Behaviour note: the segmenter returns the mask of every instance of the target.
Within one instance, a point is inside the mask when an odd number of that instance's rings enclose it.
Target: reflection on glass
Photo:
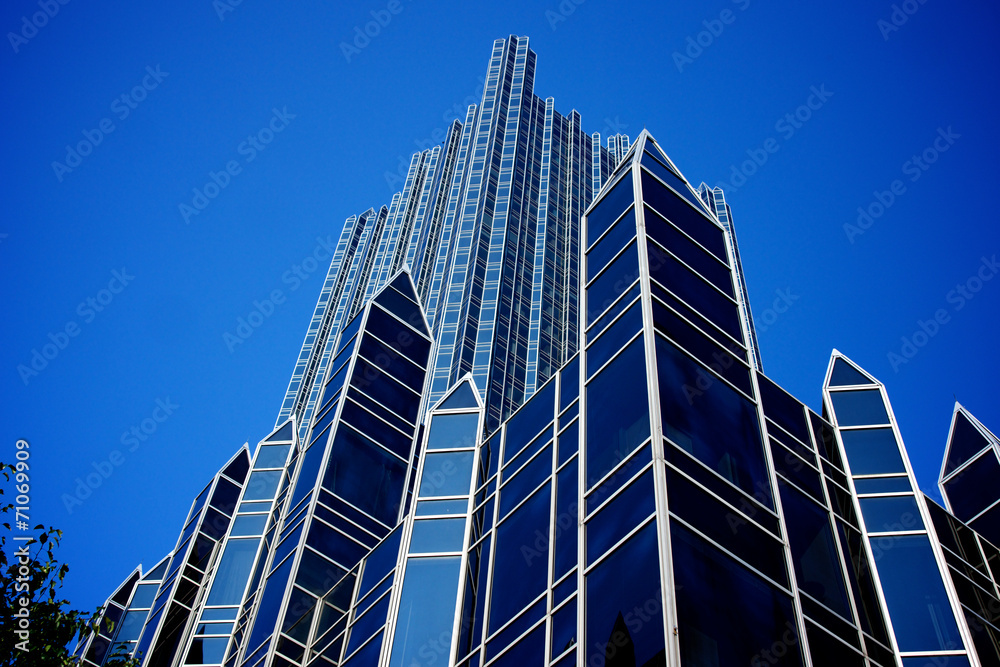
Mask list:
[[[432,656],[442,664],[447,664],[449,657],[447,653],[451,638],[459,580],[460,556],[408,558],[395,628],[395,632],[389,666],[394,667],[408,667],[412,664],[424,664],[428,659],[427,653],[432,646],[444,647],[445,654]]]
[[[888,424],[889,420],[879,389],[866,390],[830,392],[832,402],[839,426],[852,426]]]
[[[470,491],[474,451],[461,451],[459,452],[435,453],[426,455],[422,474],[419,492],[419,497],[428,497],[462,495],[468,495]]]
[[[904,473],[905,469],[893,431],[889,428],[876,429],[842,430],[841,434],[848,461],[853,475]]]

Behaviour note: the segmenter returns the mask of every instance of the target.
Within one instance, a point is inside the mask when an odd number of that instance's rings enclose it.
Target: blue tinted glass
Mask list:
[[[600,202],[587,214],[587,247],[593,244],[596,239],[617,219],[634,200],[632,179],[630,175],[626,175],[622,180],[603,196]]]
[[[587,308],[587,322],[588,326],[622,294],[639,276],[638,254],[634,242],[608,266],[609,267],[586,288]]]
[[[249,651],[255,649],[269,636],[273,633],[280,605],[283,599],[293,559],[287,559],[266,581],[247,646]]]
[[[866,527],[868,532],[885,532],[923,529],[923,523],[914,496],[894,496],[892,497],[860,498],[860,504]]]
[[[474,451],[462,452],[434,453],[426,455],[421,480],[419,493],[420,497],[426,497],[460,495],[468,495],[470,491]]]
[[[595,483],[649,437],[650,431],[645,360],[642,337],[628,346],[622,353],[593,379],[587,387],[587,419],[586,434],[588,487]]]
[[[414,521],[409,553],[413,554],[420,553],[453,552],[462,550],[465,526],[465,517],[453,519],[434,519]]]
[[[556,383],[550,380],[527,401],[507,423],[503,461],[507,463],[544,428],[553,421]]]
[[[360,349],[360,354],[393,377],[412,389],[418,392],[422,390],[425,368],[421,365],[414,363],[367,332],[363,337]]]
[[[347,425],[342,423],[338,428],[322,483],[323,487],[355,507],[387,525],[395,525],[402,500],[407,464]]]
[[[724,262],[728,262],[723,230],[715,223],[709,220],[705,214],[700,213],[687,203],[648,175],[643,172],[641,179],[643,201],[648,204]],[[682,193],[687,188],[681,188]]]
[[[576,643],[577,620],[576,601],[575,599],[554,613],[552,619],[552,649],[550,658],[556,657]]]
[[[902,658],[902,667],[927,667],[929,660],[934,667],[970,667],[970,663],[967,657],[950,655],[952,656],[935,656],[932,658],[923,657],[917,658]]]
[[[491,663],[491,667],[523,667],[528,664],[533,664],[540,660],[544,660],[545,642],[545,623],[535,629],[516,642],[514,646],[495,662]]]
[[[372,331],[385,343],[420,366],[426,365],[431,343],[426,339],[417,335],[377,307],[373,307],[370,312],[366,329]],[[422,321],[417,328],[422,330],[423,326]]]
[[[558,465],[561,465],[571,457],[578,451],[579,443],[579,421],[575,421],[559,434],[558,439]]]
[[[945,474],[950,473],[984,449],[990,443],[985,438],[963,413],[959,412],[955,417],[955,422],[949,445],[948,461]]]
[[[368,593],[377,582],[384,578],[386,574],[396,566],[402,529],[398,527],[393,531],[368,555],[365,560],[361,583],[359,587],[358,598],[362,597]]]
[[[996,484],[1000,477],[1000,467],[995,450],[991,449],[970,464],[948,480],[944,485],[953,513],[961,520],[968,521],[997,500]]]
[[[298,476],[292,496],[287,506],[293,508],[314,488],[317,480],[317,474],[326,448],[315,443],[306,451],[305,455],[300,457]]]
[[[557,580],[577,564],[578,527],[580,515],[577,498],[578,490],[578,460],[575,460],[557,474],[557,484],[554,568],[553,580]]]
[[[437,414],[432,417],[427,447],[429,449],[455,448],[474,447],[477,443],[477,437],[479,413],[466,413],[464,414]]]
[[[709,253],[698,245],[659,215],[647,207],[645,217],[646,227],[648,235],[682,260],[703,277],[730,296],[734,296],[732,275],[727,265],[722,263]]]
[[[891,548],[881,548],[876,551],[876,564],[900,651],[948,650],[963,645],[941,576],[927,537],[923,535],[891,537]]]
[[[779,482],[783,511],[799,589],[846,618],[851,618],[852,614],[828,512],[822,509],[793,488]]]
[[[627,214],[613,226],[611,230],[587,253],[587,283],[636,235],[636,225],[634,208],[630,208]]]
[[[259,535],[263,534],[268,515],[264,514],[248,515],[237,516],[235,520],[230,534],[234,536],[251,535]]]
[[[351,385],[383,405],[387,406],[411,423],[415,422],[419,408],[419,394],[413,392],[397,381],[389,374],[363,358],[358,357],[352,374]]]
[[[830,393],[839,426],[881,425],[890,423],[879,389],[870,389],[868,390],[846,391],[839,391]]]
[[[420,331],[425,331],[420,307],[415,303],[396,290],[388,287],[374,298],[374,302],[384,307],[390,312]],[[367,327],[371,330],[371,324]]]
[[[798,439],[801,443],[811,443],[803,405],[784,391],[768,378],[758,373],[761,403],[765,415]]]
[[[642,305],[641,300],[637,300],[614,324],[604,330],[600,337],[590,343],[587,352],[587,376],[590,376],[613,356],[630,339],[642,329]]]
[[[331,562],[324,557],[309,549],[304,549],[296,577],[295,583],[318,596],[326,594],[334,584],[341,580],[347,572],[347,570]]]
[[[546,485],[522,505],[497,527],[492,595],[488,626],[490,634],[503,625],[546,588],[548,574],[548,552],[546,541],[549,534],[549,521],[551,485]],[[542,549],[534,548],[539,535],[543,536]]]
[[[586,576],[587,600],[600,600],[601,604],[587,604],[585,615],[587,644],[585,665],[666,665],[664,630],[656,525],[654,521],[640,530]],[[645,621],[639,624],[636,613],[641,613]]]
[[[788,649],[785,654],[770,653],[765,662],[784,667],[801,666],[803,661],[790,597],[721,552],[680,524],[674,521],[671,525],[671,545],[673,554],[681,659],[684,665],[751,665],[762,660],[761,650],[777,645]]]
[[[466,514],[468,510],[468,502],[465,498],[455,500],[422,500],[417,503],[416,516],[445,515],[449,515]]]
[[[589,519],[586,525],[587,553],[588,564],[595,561],[643,520],[649,517],[655,510],[655,502],[652,479],[652,470],[649,470]]]
[[[279,468],[284,467],[286,460],[288,451],[291,445],[264,445],[259,447],[254,464],[254,468]]]
[[[195,638],[192,643],[188,653],[187,660],[187,664],[219,664],[224,660],[225,652],[229,642],[229,637],[223,637],[221,638]]]
[[[389,427],[370,412],[364,409],[352,400],[346,400],[341,414],[342,424],[347,423],[354,427],[360,432],[369,436],[376,442],[402,458],[409,458],[410,451],[412,446],[412,432],[409,428],[404,432]]]
[[[842,358],[837,358],[834,364],[830,382],[830,386],[863,385],[869,385],[874,383],[856,369],[848,362]]]
[[[273,498],[281,477],[282,471],[258,471],[252,473],[247,483],[244,493],[243,500],[249,500],[269,499]]]
[[[884,478],[855,478],[854,483],[858,494],[882,493],[903,492],[911,492],[911,488],[908,477],[886,477]]]
[[[126,613],[118,628],[118,631],[114,639],[118,642],[137,641],[148,613],[145,609],[140,611],[130,611]]]
[[[131,609],[149,608],[155,596],[158,586],[157,584],[139,584],[136,588],[129,606]]]
[[[842,430],[841,435],[849,464],[853,475],[904,473],[905,469],[895,437],[892,430],[888,428],[876,429]]]
[[[479,408],[472,387],[469,382],[463,382],[459,387],[438,406],[441,409]]]
[[[705,370],[662,338],[657,337],[656,343],[661,415],[664,435],[684,450],[747,493],[773,508],[756,407],[751,402],[721,381],[704,382]]]
[[[579,354],[564,366],[560,374],[560,380],[561,384],[560,393],[560,411],[565,409],[570,403],[578,398],[579,394]]]
[[[349,638],[345,653],[350,654],[367,639],[384,626],[389,606],[391,595],[384,597],[363,615],[356,619],[349,632]]]
[[[501,488],[499,516],[504,517],[515,506],[521,501],[546,478],[550,475],[552,468],[552,461],[551,446],[546,446],[541,453],[523,467]]]

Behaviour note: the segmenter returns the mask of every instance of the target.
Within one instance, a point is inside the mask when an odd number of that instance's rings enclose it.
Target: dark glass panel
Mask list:
[[[576,598],[554,613],[552,617],[552,648],[550,659],[555,658],[577,642],[577,607]]]
[[[627,214],[615,224],[611,229],[586,255],[587,267],[586,282],[590,281],[605,266],[630,240],[636,236],[636,224],[634,208],[630,208]]]
[[[415,422],[419,408],[420,395],[410,391],[381,369],[364,359],[359,357],[356,362],[350,385],[382,404],[389,407],[411,423]],[[351,396],[354,392],[349,392],[347,396]]]
[[[564,463],[578,451],[579,445],[579,421],[577,420],[564,429],[558,436],[558,466]]]
[[[425,369],[423,365],[418,365],[366,332],[362,339],[360,350],[361,355],[391,376],[416,392],[422,391],[424,380]]]
[[[806,622],[807,634],[813,667],[866,667],[866,662],[863,656],[818,627],[810,622]]]
[[[332,445],[329,460],[323,478],[322,486],[348,503],[387,525],[395,524],[400,505],[407,472],[405,463],[348,425],[341,424]]]
[[[963,610],[971,632],[974,646],[982,667],[1000,667],[1000,629],[984,622],[968,610]]]
[[[425,457],[419,492],[419,497],[427,497],[461,495],[470,495],[472,469],[475,452],[467,451],[458,452],[432,453]]]
[[[623,296],[594,323],[586,334],[586,340],[591,340],[597,337],[612,321],[618,317],[625,308],[632,304],[641,293],[640,284],[636,283],[629,289],[627,293]]]
[[[648,235],[682,260],[703,277],[734,299],[732,275],[727,265],[720,262],[705,250],[696,244],[661,216],[647,206],[645,214],[646,228]]]
[[[893,431],[889,428],[876,429],[842,430],[841,435],[852,474],[858,475],[902,473],[906,472]]]
[[[752,665],[756,662],[783,666],[802,666],[803,660],[790,597],[713,547],[686,528],[675,522],[671,524],[671,543],[673,555],[682,665]],[[784,652],[770,650],[776,646],[784,648]]]
[[[653,300],[654,327],[660,331],[707,366],[748,395],[753,395],[751,380],[748,367],[745,362],[746,352],[734,343],[729,341],[727,348],[722,348],[682,319],[672,310],[662,304],[657,300]],[[702,382],[714,382],[715,378],[711,374],[703,373]]]
[[[843,358],[837,358],[831,374],[830,385],[835,386],[860,385],[870,385],[874,383]]]
[[[948,650],[963,645],[928,538],[923,535],[890,537],[884,545],[877,539],[873,545],[879,575],[900,651]]]
[[[650,283],[651,293],[658,300],[666,304],[673,310],[691,322],[700,330],[708,334],[714,341],[727,348],[738,343],[722,332],[719,327],[710,321],[700,313],[683,302],[654,281]],[[737,339],[742,346],[742,333]],[[654,310],[654,324],[656,319]],[[657,304],[654,300],[654,309]]]
[[[666,287],[692,308],[738,341],[744,340],[736,303],[685,266],[654,242],[647,242],[650,276]]]
[[[267,438],[267,442],[291,441],[293,437],[292,421],[288,421],[275,433]]]
[[[366,640],[385,625],[390,602],[392,595],[386,595],[361,616],[356,618],[349,632],[347,647],[345,653],[350,654]]]
[[[728,265],[728,257],[722,228],[708,219],[707,215],[700,213],[689,204],[645,173],[641,177],[643,201],[677,226]]]
[[[634,200],[632,177],[626,175],[623,179],[601,198],[600,202],[587,214],[587,247],[589,248],[600,235],[611,226]]]
[[[523,667],[530,664],[543,664],[545,657],[545,625],[544,623],[515,643],[513,647],[495,662],[491,663],[491,667]]]
[[[599,338],[590,343],[587,350],[587,378],[602,366],[630,339],[642,330],[642,301],[637,299],[616,322],[603,331]]]
[[[586,525],[587,555],[587,563],[591,564],[641,522],[655,512],[655,499],[651,468],[636,480],[626,489],[606,505],[597,513],[589,518]]]
[[[854,482],[857,494],[887,493],[900,492],[909,492],[912,490],[908,477],[902,476],[897,477],[869,478],[855,478]]]
[[[999,496],[996,485],[1000,477],[1000,464],[994,449],[990,449],[943,484],[954,515],[963,521],[968,521],[995,502]]]
[[[825,505],[826,501],[823,492],[823,485],[820,473],[786,448],[771,439],[770,441],[774,466],[776,472],[784,476],[787,480],[808,493],[816,500]]]
[[[595,483],[649,437],[650,431],[645,358],[643,346],[644,340],[640,338],[631,344],[612,362],[593,379],[587,387],[587,421],[586,434],[588,487]]]
[[[586,511],[587,515],[592,512],[605,500],[625,485],[635,473],[651,460],[651,454],[652,448],[651,443],[647,443],[630,455],[626,462],[615,469],[614,473],[602,480],[600,485],[590,490],[585,500]]]
[[[379,308],[373,307],[369,315],[367,329],[373,332],[385,343],[420,366],[424,366],[427,362],[431,344],[428,340],[403,327],[398,321],[392,318]]]
[[[587,322],[588,326],[616,300],[639,276],[638,254],[635,243],[631,243],[626,250],[613,261],[609,267],[586,288],[587,310]]]
[[[860,503],[862,513],[868,532],[885,532],[923,529],[923,523],[914,496],[904,496],[861,498]]]
[[[765,415],[798,439],[807,445],[811,442],[805,416],[804,406],[784,391],[763,374],[757,374],[760,391],[761,404]]]
[[[851,618],[852,614],[828,512],[788,485],[778,482],[798,588],[845,618]]]
[[[773,506],[756,408],[752,403],[722,382],[715,381],[707,385],[700,379],[706,371],[664,339],[657,337],[656,342],[660,408],[664,435],[742,490]]]
[[[338,563],[349,568],[358,563],[366,554],[368,550],[365,546],[351,539],[342,532],[315,519],[309,529],[306,544]]]
[[[364,409],[352,400],[346,400],[341,415],[341,424],[349,424],[403,459],[409,458],[412,445],[412,432],[401,432],[378,419],[376,416]]]
[[[500,494],[499,518],[502,518],[544,480],[551,474],[552,466],[552,452],[550,446],[546,446],[539,455],[534,458],[501,487]]]
[[[473,389],[469,382],[464,382],[446,398],[442,402],[438,407],[438,409],[478,408],[478,406]]]
[[[317,596],[323,595],[329,591],[332,586],[343,578],[347,570],[331,562],[310,549],[304,549],[296,577],[296,584],[302,587]]]
[[[867,390],[843,391],[831,392],[831,398],[839,426],[853,426],[889,424],[889,419],[879,389],[869,389]]]
[[[788,586],[788,578],[785,566],[784,552],[780,541],[770,536],[753,523],[747,520],[744,515],[723,504],[668,466],[667,473],[668,505],[672,513],[689,523],[705,535],[760,572],[779,583]]]
[[[293,492],[291,501],[289,501],[288,506],[293,508],[314,488],[317,478],[318,471],[322,460],[325,448],[318,444],[313,444],[300,459],[298,478]]]
[[[839,469],[843,469],[843,463],[841,459],[840,450],[835,438],[833,427],[826,421],[811,411],[809,411],[815,437],[816,444],[820,455],[830,462]]]
[[[553,579],[557,580],[577,564],[578,527],[580,516],[578,501],[578,459],[568,465],[557,474],[557,487],[555,527],[554,564],[554,574]]]
[[[546,587],[548,558],[547,539],[549,532],[549,521],[551,485],[546,485],[523,504],[505,521],[498,525],[496,535],[496,550],[488,631],[493,632],[503,625]],[[534,549],[536,539],[542,542],[543,549]]]
[[[665,643],[656,526],[656,522],[651,522],[618,548],[612,555],[588,573],[586,579],[587,600],[600,600],[602,604],[587,604],[585,622],[587,641],[585,663],[595,665],[666,665]]]
[[[559,407],[560,411],[564,410],[570,403],[579,397],[579,362],[581,356],[577,355],[564,366],[560,373],[560,400]]]
[[[545,427],[554,420],[555,382],[550,380],[529,399],[508,421],[506,429],[506,438],[504,448],[504,465],[508,462]]]
[[[384,578],[396,566],[402,530],[399,526],[391,533],[366,557],[358,593],[359,598],[367,594],[377,582]]]
[[[935,656],[932,658],[923,657],[915,658],[902,658],[902,667],[928,667],[928,662],[935,667],[970,667],[970,663],[967,657],[963,656],[953,656]]]
[[[950,447],[945,472],[946,476],[985,448],[989,443],[979,431],[966,417],[963,413],[957,412],[955,422],[949,445]]]
[[[378,304],[417,330],[422,332],[426,329],[422,321],[422,315],[420,307],[411,300],[391,287],[387,287],[374,298],[374,303]],[[367,330],[373,330],[371,322],[368,323]],[[399,330],[397,326],[393,333]]]
[[[363,319],[362,313],[352,319],[342,330],[340,334],[337,350],[337,353],[344,349],[347,344],[351,342],[352,338],[357,332]]]
[[[273,632],[291,569],[292,559],[288,559],[266,580],[247,647],[247,652],[255,649]]]

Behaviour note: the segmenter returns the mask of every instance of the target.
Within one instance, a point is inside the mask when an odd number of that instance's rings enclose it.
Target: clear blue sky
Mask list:
[[[11,460],[18,437],[32,443],[32,520],[65,530],[61,555],[71,566],[65,591],[78,608],[96,607],[139,561],[149,568],[173,546],[192,498],[245,440],[252,446],[271,429],[326,268],[292,274],[349,215],[390,202],[396,169],[478,96],[494,38],[528,34],[539,57],[535,93],[554,97],[561,113],[579,109],[588,132],[650,130],[692,182],[737,183],[729,190],[767,374],[816,409],[829,354],[836,346],[886,383],[920,483],[932,496],[955,396],[995,430],[1000,430],[998,324],[1000,277],[977,285],[976,274],[997,271],[981,263],[1000,254],[996,209],[998,10],[994,3],[903,2],[893,24],[893,2],[771,3],[754,0],[671,3],[506,3],[488,7],[455,2],[281,3],[247,0],[234,7],[206,0],[154,4],[70,2],[28,28],[39,1],[11,0],[0,11],[4,165],[0,257],[3,286],[0,460]],[[285,298],[247,340],[231,351],[222,337],[275,289]],[[96,466],[112,472],[70,514],[63,501]],[[943,321],[904,364],[889,361],[937,310]],[[196,216],[181,214],[211,177],[227,183]],[[24,381],[18,369],[50,343],[47,366]],[[374,16],[385,23],[362,49],[345,48]],[[122,440],[124,432],[163,417],[144,441]],[[246,141],[273,121],[277,130],[259,150]],[[877,215],[856,230],[859,206]],[[233,176],[218,176],[234,160]]]

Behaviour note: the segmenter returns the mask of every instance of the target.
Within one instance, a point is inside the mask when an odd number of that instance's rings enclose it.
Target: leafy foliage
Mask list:
[[[84,639],[101,629],[102,615],[100,607],[92,613],[69,608],[69,601],[58,596],[69,569],[67,564],[58,562],[55,552],[62,538],[62,531],[39,524],[30,530],[16,530],[18,539],[11,539],[8,549],[8,534],[14,532],[10,526],[16,515],[14,504],[0,499],[4,533],[0,533],[0,585],[4,593],[0,605],[0,664],[28,667],[46,667],[79,665],[78,661],[67,647],[75,639]],[[18,484],[27,480],[27,464],[21,461],[17,466],[0,462],[0,471],[8,484],[13,477]],[[137,667],[140,661],[113,654],[104,664],[116,667]],[[105,631],[111,629],[110,619],[104,622]],[[6,493],[0,486],[0,497]],[[28,540],[19,539],[30,536]]]

